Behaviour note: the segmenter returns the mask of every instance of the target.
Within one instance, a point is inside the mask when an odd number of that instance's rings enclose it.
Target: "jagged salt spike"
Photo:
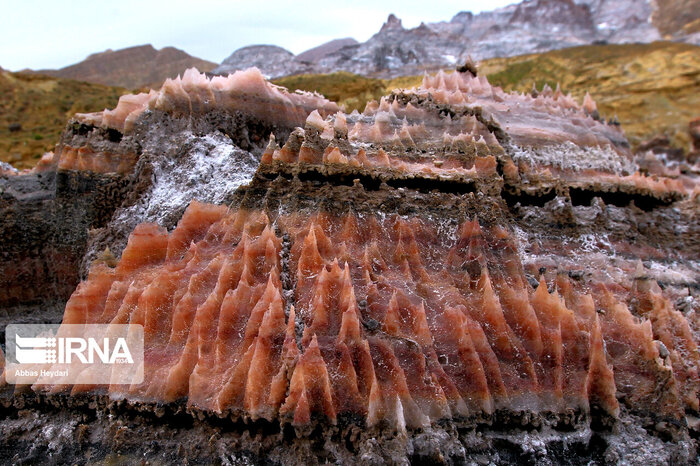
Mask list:
[[[588,92],[586,92],[582,104],[583,110],[589,114],[592,114],[597,111],[597,107],[596,103],[592,98]]]
[[[440,90],[446,90],[447,88],[445,80],[445,73],[441,70],[439,70],[436,76],[436,79],[437,83],[436,88]]]
[[[400,138],[402,143],[407,146],[415,146],[415,144],[412,137],[411,136],[409,129],[404,119],[404,122],[401,128],[399,135]]]
[[[379,107],[379,103],[375,100],[368,101],[363,112],[363,115],[368,116],[374,115],[377,111]]]
[[[336,115],[334,123],[334,129],[336,133],[343,134],[347,134],[348,130],[347,122],[345,114],[339,111]]]
[[[432,78],[429,76],[427,72],[424,72],[424,74],[421,86],[424,89],[431,89],[433,86],[432,82]]]
[[[382,96],[380,99],[378,110],[382,112],[389,112],[391,106],[386,96]]]
[[[325,163],[329,163],[348,164],[348,158],[344,155],[341,152],[338,147],[333,147],[331,151],[327,155],[324,153],[323,160]]]
[[[325,122],[317,110],[313,110],[308,116],[306,120],[306,124],[307,128],[310,127],[314,128],[321,132],[325,129]]]

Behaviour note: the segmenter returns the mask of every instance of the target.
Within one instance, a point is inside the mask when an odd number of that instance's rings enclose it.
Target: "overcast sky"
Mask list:
[[[25,0],[5,5],[0,16],[0,67],[14,71],[22,69],[60,68],[83,60],[90,53],[150,43],[156,47],[175,46],[192,55],[219,63],[239,47],[255,44],[272,44],[281,46],[296,54],[335,38],[351,37],[363,42],[379,30],[389,13],[393,13],[403,20],[404,27],[416,27],[422,22],[446,21],[460,11],[478,12],[508,5],[515,0],[404,0],[394,1],[356,0],[352,2],[259,0],[255,1],[215,0],[80,0]]]

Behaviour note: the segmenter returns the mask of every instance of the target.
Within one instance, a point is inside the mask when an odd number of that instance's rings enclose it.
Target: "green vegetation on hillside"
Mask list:
[[[17,168],[28,168],[34,166],[44,152],[52,150],[65,126],[68,119],[75,113],[100,111],[105,108],[112,108],[117,104],[119,96],[127,92],[126,89],[93,84],[71,80],[53,78],[40,75],[0,71],[0,160],[10,163]]]
[[[364,77],[346,72],[338,72],[333,74],[323,75],[299,75],[280,78],[272,82],[292,90],[304,90],[317,92],[329,99],[345,106],[347,112],[357,109],[361,112],[368,101],[377,100],[385,95],[387,84],[385,80]]]
[[[630,142],[634,145],[662,133],[667,134],[678,147],[689,148],[688,123],[691,119],[700,116],[700,47],[686,44],[666,42],[657,42],[650,44],[603,45],[586,46],[524,56],[488,60],[482,63],[480,68],[488,77],[492,84],[502,86],[505,90],[530,91],[534,82],[539,90],[546,83],[554,88],[558,82],[564,92],[570,92],[580,100],[587,90],[596,101],[601,114],[607,117],[617,115]]]

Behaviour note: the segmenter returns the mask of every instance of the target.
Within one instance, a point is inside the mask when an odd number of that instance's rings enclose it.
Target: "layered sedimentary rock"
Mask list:
[[[587,95],[581,105],[558,89],[554,91],[547,86],[542,91],[531,94],[505,93],[500,88],[491,86],[485,77],[466,73],[439,73],[434,76],[426,76],[420,89],[394,91],[391,95],[369,104],[363,113],[339,114],[324,121],[317,112],[310,115],[303,130],[296,130],[281,148],[271,140],[261,162],[268,164],[323,165],[326,171],[348,166],[350,170],[387,178],[425,178],[466,182],[495,175],[498,160],[508,191],[525,191],[529,195],[541,195],[558,189],[636,194],[655,200],[667,201],[679,199],[695,186],[695,181],[666,177],[649,177],[638,172],[619,124],[602,121],[592,98]]]
[[[348,116],[340,113],[324,121],[317,112],[310,114],[303,129],[299,129],[292,133],[286,143],[280,148],[272,138],[261,160],[263,164],[270,164],[273,171],[281,164],[283,170],[298,167],[306,167],[324,171],[346,171],[355,172],[382,179],[410,179],[421,178],[468,182],[477,179],[491,180],[496,174],[496,156],[503,154],[503,149],[488,128],[475,117],[467,114],[445,121],[436,110],[419,109],[410,104],[401,106],[396,99],[390,104],[388,99],[383,98],[379,104],[369,106],[362,115],[356,112]]]
[[[167,79],[159,91],[122,96],[116,108],[97,113],[76,115],[77,124],[86,125],[92,128],[107,129],[106,139],[120,144],[122,136],[133,132],[135,123],[146,110],[163,112],[177,118],[201,116],[218,112],[245,115],[247,120],[241,123],[245,126],[254,123],[282,127],[293,127],[302,123],[310,112],[317,109],[325,115],[338,110],[337,105],[317,95],[306,93],[290,93],[265,81],[262,75],[255,69],[235,73],[226,77],[207,78],[192,67],[184,73],[182,78]],[[100,173],[129,173],[138,158],[137,150],[124,150],[123,144],[113,150],[101,150],[84,144],[77,147],[65,143],[56,155],[58,168],[85,170]]]
[[[77,118],[77,128],[91,124],[90,135],[74,134],[70,147],[109,144],[114,154],[136,146],[141,152],[132,169],[133,189],[93,237],[87,263],[106,245],[120,256],[119,261],[98,260],[66,303],[63,323],[143,324],[145,333],[144,383],[136,385],[86,385],[39,384],[16,391],[71,405],[85,399],[116,411],[134,409],[161,414],[166,409],[203,420],[204,426],[232,423],[232,430],[263,427],[251,448],[261,458],[275,451],[277,461],[426,460],[460,463],[477,451],[493,462],[519,461],[503,445],[533,446],[515,435],[515,426],[538,430],[545,451],[538,457],[559,461],[571,454],[568,446],[553,447],[556,442],[577,444],[580,462],[599,460],[593,451],[603,447],[606,461],[635,461],[656,456],[687,463],[698,456],[691,432],[697,429],[699,378],[697,286],[700,281],[697,179],[691,175],[641,175],[618,124],[601,121],[589,96],[581,103],[548,88],[535,96],[503,93],[465,66],[460,72],[426,77],[421,88],[397,91],[349,116],[316,96],[292,96],[263,82],[253,70],[227,79],[238,90],[216,94],[214,82],[190,72],[133,108],[124,97],[120,109]],[[184,150],[164,144],[177,128]],[[99,166],[87,154],[80,174]],[[638,452],[629,441],[635,434],[646,446]],[[221,112],[240,112],[235,120],[220,119]],[[471,435],[483,435],[487,446],[475,445]],[[333,448],[312,444],[318,434]],[[220,131],[221,121],[232,123],[227,132]],[[61,171],[61,151],[52,170]],[[374,437],[389,439],[381,448]],[[224,445],[212,436],[208,445]]]

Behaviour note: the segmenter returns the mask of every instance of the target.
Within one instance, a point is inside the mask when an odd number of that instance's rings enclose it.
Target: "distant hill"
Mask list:
[[[273,78],[283,76],[313,72],[315,68],[315,62],[330,54],[334,53],[346,47],[353,47],[359,43],[353,38],[345,38],[331,41],[303,52],[296,56],[291,52],[281,47],[270,45],[251,45],[238,49],[223,61],[219,66],[212,70],[213,74],[224,75],[252,67],[256,67],[266,76]]]
[[[38,70],[37,73],[60,78],[72,79],[110,86],[118,86],[133,89],[143,87],[155,87],[159,85],[166,79],[182,74],[187,68],[196,67],[201,71],[210,71],[216,67],[215,63],[194,57],[181,50],[171,47],[165,47],[159,50],[148,44],[113,51],[109,50],[91,55],[81,62],[58,70]]]
[[[252,67],[257,67],[266,77],[275,77],[285,75],[303,73],[312,70],[308,65],[295,61],[293,53],[281,47],[270,45],[252,45],[238,49],[223,61],[222,64],[212,70],[214,74],[226,75],[237,70],[243,70]]]
[[[352,38],[345,38],[341,39],[335,39],[296,55],[295,60],[300,61],[315,62],[329,54],[334,53],[343,48],[358,45],[358,41]]]
[[[114,107],[117,103],[119,96],[127,92],[127,89],[26,73],[14,73],[7,71],[0,71],[0,161],[8,162],[17,168],[28,168],[34,166],[44,152],[52,150],[65,126],[68,119],[76,112],[92,112]]]

